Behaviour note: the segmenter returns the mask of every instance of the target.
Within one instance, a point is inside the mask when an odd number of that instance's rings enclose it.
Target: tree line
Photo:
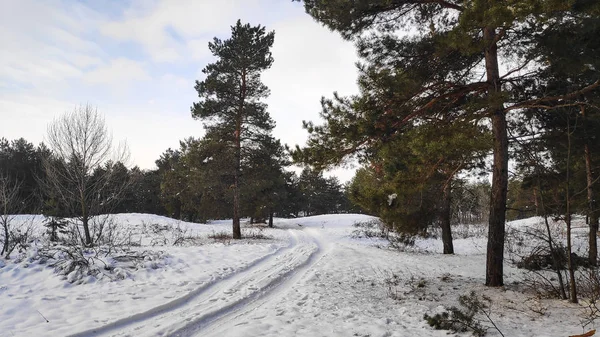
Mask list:
[[[107,162],[96,168],[90,177],[98,177],[110,170],[112,176],[110,185],[105,190],[118,191],[118,200],[105,210],[114,213],[145,213],[169,216],[178,219],[190,221],[200,221],[231,218],[231,190],[227,179],[210,179],[226,174],[212,168],[207,168],[206,157],[199,157],[199,152],[203,150],[201,141],[196,139],[185,139],[178,150],[167,149],[156,162],[157,169],[141,169],[136,166],[130,168],[121,162]],[[265,186],[266,182],[257,182],[248,177],[249,184],[244,184],[243,202],[244,206],[243,217],[253,218],[257,221],[268,220],[271,210],[277,217],[294,217],[359,211],[350,205],[344,185],[335,177],[327,178],[320,172],[306,168],[299,173],[282,169],[281,180],[268,182],[277,187]],[[7,214],[42,214],[50,216],[76,217],[81,215],[81,211],[68,206],[45,181],[48,177],[43,162],[52,157],[52,153],[43,142],[36,146],[22,138],[10,141],[1,137],[0,142],[0,169],[2,181],[11,182],[17,187],[14,199],[19,201]],[[278,201],[268,200],[274,195],[278,196]]]

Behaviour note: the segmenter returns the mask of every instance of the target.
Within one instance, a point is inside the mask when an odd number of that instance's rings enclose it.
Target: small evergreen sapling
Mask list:
[[[438,330],[448,330],[454,333],[458,333],[472,331],[473,336],[481,337],[486,335],[488,328],[482,324],[480,320],[476,318],[476,314],[484,314],[487,319],[500,334],[504,336],[490,316],[489,305],[492,300],[485,296],[480,297],[473,291],[468,295],[459,296],[459,303],[462,308],[452,306],[446,311],[430,316],[425,313],[424,318],[430,326]]]
[[[47,229],[47,233],[50,237],[50,241],[54,242],[58,241],[58,236],[57,231],[60,231],[61,233],[65,232],[68,222],[66,219],[58,217],[54,217],[50,216],[45,219],[45,221],[44,225]]]

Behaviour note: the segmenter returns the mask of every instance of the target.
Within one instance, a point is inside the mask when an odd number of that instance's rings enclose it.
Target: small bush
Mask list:
[[[462,333],[471,331],[474,336],[481,337],[486,335],[488,328],[483,326],[481,322],[476,317],[477,314],[484,313],[489,320],[489,315],[488,311],[491,300],[485,296],[481,298],[473,291],[468,295],[463,295],[459,297],[459,303],[462,308],[452,306],[446,311],[430,316],[425,313],[424,318],[430,326],[438,330],[448,330],[454,333]]]
[[[379,238],[388,239],[389,231],[387,227],[379,220],[368,220],[368,221],[355,222],[352,226],[356,228],[352,233],[353,238]]]
[[[213,240],[217,242],[221,242],[226,244],[230,243],[232,239],[232,235],[229,233],[225,231],[215,232],[213,230],[213,233],[208,235],[208,238]]]
[[[403,251],[408,247],[413,247],[415,243],[415,236],[411,234],[403,233],[395,233],[390,235],[388,238],[390,248],[391,247],[398,250]]]
[[[540,245],[534,248],[528,255],[522,256],[520,260],[516,262],[516,266],[521,269],[532,271],[549,270],[555,270],[554,264],[556,260],[559,270],[566,270],[568,261],[566,247],[559,245],[553,248],[552,253],[546,245]],[[575,269],[582,268],[589,268],[591,267],[587,258],[578,256],[576,253],[571,253],[573,264]]]
[[[242,236],[246,239],[261,240],[267,240],[272,239],[272,237],[265,234],[264,233],[263,227],[255,227],[244,231],[244,232]]]

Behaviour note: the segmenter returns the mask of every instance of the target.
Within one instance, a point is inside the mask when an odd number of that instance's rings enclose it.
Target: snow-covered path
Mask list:
[[[162,247],[170,254],[162,266],[135,271],[130,278],[118,281],[99,280],[78,285],[70,283],[42,265],[33,263],[8,264],[0,269],[0,336],[233,336],[279,337],[284,336],[360,336],[364,337],[447,336],[447,331],[433,330],[423,319],[424,314],[432,315],[457,304],[457,298],[473,290],[493,299],[492,317],[506,336],[569,336],[593,327],[581,327],[582,307],[558,300],[545,300],[521,293],[515,283],[523,274],[508,263],[505,267],[505,289],[491,289],[483,286],[485,270],[484,236],[455,240],[456,256],[439,255],[441,245],[438,239],[419,239],[412,253],[378,248],[386,243],[379,239],[358,239],[352,235],[354,222],[373,220],[365,215],[329,215],[295,219],[277,219],[276,228],[263,230],[272,240],[251,240],[228,243],[212,242],[190,247]],[[226,222],[207,225],[178,223],[204,235],[230,229]],[[120,221],[134,224],[144,219],[163,224],[173,220],[146,215],[126,215]],[[493,328],[487,336],[501,336]]]
[[[141,313],[126,317],[102,326],[70,335],[74,337],[89,336],[190,336],[216,324],[227,320],[233,315],[250,310],[266,302],[279,290],[289,289],[308,269],[325,254],[326,243],[319,238],[320,234],[315,228],[307,228],[303,230],[287,230],[289,237],[289,245],[256,261],[250,265],[212,283],[207,284],[179,298]]]

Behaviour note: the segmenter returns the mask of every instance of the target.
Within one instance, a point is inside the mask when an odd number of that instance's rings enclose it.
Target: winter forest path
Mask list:
[[[301,230],[287,230],[291,244],[253,263],[245,269],[203,286],[175,300],[135,315],[129,316],[103,326],[73,334],[72,337],[95,336],[185,336],[206,335],[214,330],[227,325],[238,317],[262,305],[282,292],[288,290],[305,275],[308,270],[326,254],[328,245],[322,238],[319,229],[305,228]]]

